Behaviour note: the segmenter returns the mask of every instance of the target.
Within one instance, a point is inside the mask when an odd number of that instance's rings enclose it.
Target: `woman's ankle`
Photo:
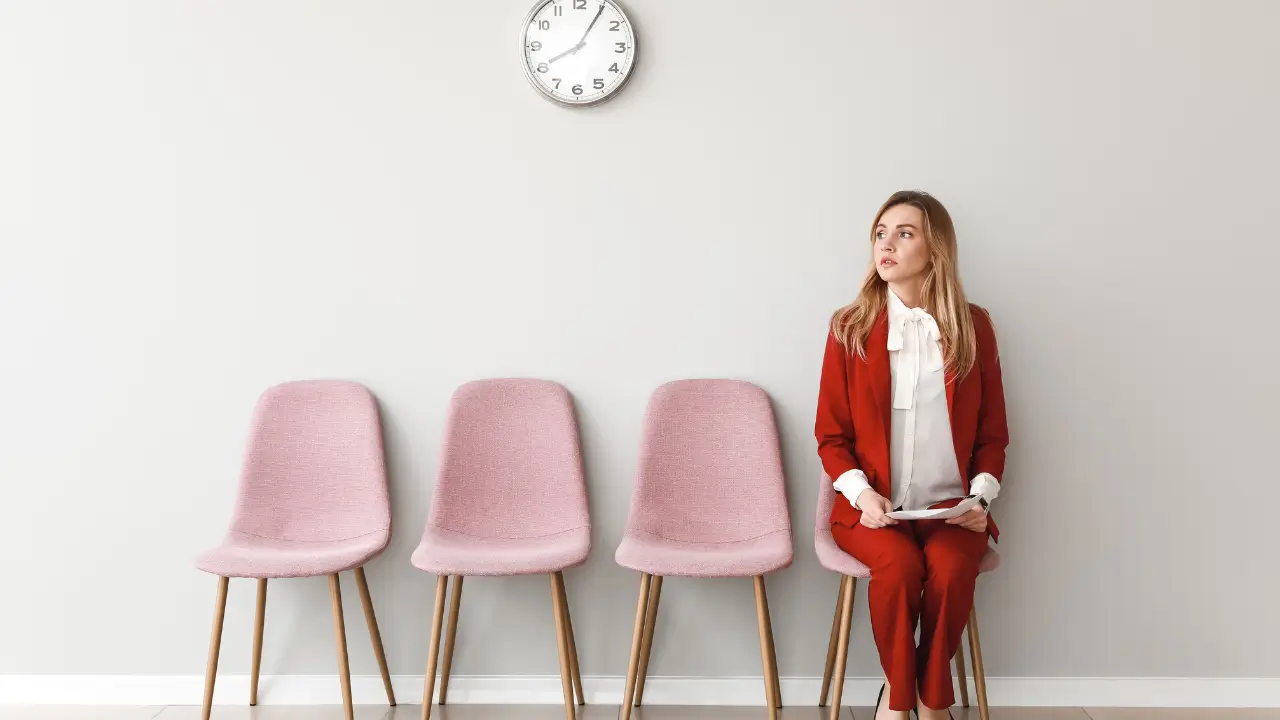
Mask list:
[[[875,710],[875,717],[878,718],[886,717],[895,720],[904,720],[909,717],[909,711],[893,710],[890,706],[890,699],[892,688],[886,677],[884,680],[884,690],[878,705]]]

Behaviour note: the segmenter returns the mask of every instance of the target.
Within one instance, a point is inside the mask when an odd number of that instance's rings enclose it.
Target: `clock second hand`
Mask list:
[[[597,12],[588,26],[579,42],[571,48],[548,60],[548,65],[568,55],[574,54],[585,46],[585,40],[603,12],[605,8],[605,4],[601,3]]]

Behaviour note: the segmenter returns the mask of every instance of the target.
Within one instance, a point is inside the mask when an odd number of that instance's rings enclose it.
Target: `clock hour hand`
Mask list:
[[[581,41],[580,43],[561,53],[548,60],[548,64],[551,64],[564,57],[575,53],[585,45]]]

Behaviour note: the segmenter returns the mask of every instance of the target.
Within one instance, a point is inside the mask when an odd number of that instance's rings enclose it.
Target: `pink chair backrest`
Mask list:
[[[647,410],[627,528],[664,538],[696,542],[727,542],[747,540],[781,530],[790,530],[781,459],[773,410],[766,392],[749,382],[727,380],[683,380],[664,384],[652,394]]]
[[[391,520],[379,414],[376,402],[368,389],[352,381],[314,380],[285,383],[265,390],[256,405],[242,472],[239,493],[231,530],[273,539],[316,541],[342,540],[388,530]]]
[[[550,381],[531,379],[493,379],[470,382],[460,387],[453,395],[444,433],[438,473],[429,519],[431,525],[460,533],[492,538],[530,539],[590,526],[578,431],[571,397],[565,387]]]

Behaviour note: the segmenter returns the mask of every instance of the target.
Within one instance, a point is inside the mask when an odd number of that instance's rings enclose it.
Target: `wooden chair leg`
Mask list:
[[[631,715],[641,648],[650,590],[651,575],[642,572],[640,583],[638,600],[633,632],[628,669],[621,705],[619,720],[629,720]]]
[[[663,576],[654,576],[651,584],[643,637],[640,655],[640,663],[636,683],[634,706],[638,707],[642,705],[643,696],[652,648],[652,644],[656,623],[656,617],[658,613]]]
[[[250,706],[256,706],[259,682],[262,646],[265,617],[265,610],[267,594],[267,578],[259,578],[257,586],[257,593],[252,655],[251,665]]]
[[[396,705],[384,649],[372,601],[363,567],[357,567],[354,572],[357,587],[376,659],[384,685],[385,692],[390,706]]]
[[[841,705],[843,686],[845,678],[853,606],[856,592],[856,578],[845,576],[841,582],[846,586],[842,596],[840,615],[840,627],[834,668],[831,707],[829,713],[829,720],[839,720]]]
[[[989,720],[989,711],[982,654],[975,603],[974,607],[971,611],[968,627],[969,642],[974,675],[974,682],[979,706],[980,720]]]
[[[818,706],[825,707],[828,700],[835,660],[840,623],[841,612],[845,590],[845,583],[842,577],[838,587],[837,601],[834,608],[832,625],[830,634],[820,698]]]
[[[207,663],[202,714],[202,720],[209,720],[210,716],[217,669],[229,581],[229,577],[219,577],[217,593],[215,603],[215,612]]]
[[[439,705],[446,705],[458,621],[460,608],[460,602],[464,576],[456,575],[452,577],[453,584],[450,593],[449,616],[444,645],[444,653],[441,672]]]
[[[954,659],[956,667],[959,691],[962,707],[968,708],[970,705],[968,691],[968,682],[964,656],[964,643],[962,637],[957,649]]]
[[[777,660],[775,639],[772,631],[771,614],[768,603],[767,594],[764,587],[764,581],[762,576],[761,580],[762,588],[762,596],[765,613],[766,632],[769,644],[770,676],[774,697],[775,707],[781,709],[783,705]]]
[[[556,630],[563,698],[567,720],[576,720],[576,710],[574,700],[573,684],[564,610],[560,598],[559,586],[557,580],[556,573],[549,573],[550,589]]]
[[[350,674],[344,621],[343,616],[339,576],[335,573],[329,576],[332,601],[341,687],[346,720],[354,720],[354,713],[352,700]]]
[[[777,700],[775,696],[771,668],[769,634],[769,623],[767,617],[767,603],[763,576],[758,575],[753,577],[762,660],[763,676],[769,720],[777,720]]]
[[[448,575],[438,575],[431,633],[429,644],[429,651],[424,682],[424,693],[422,704],[421,720],[429,720],[434,699],[434,685],[440,646],[440,638],[448,581]]]
[[[571,675],[574,686],[577,705],[586,705],[579,666],[575,637],[564,578],[561,570],[555,573],[557,582],[559,598],[565,616],[565,630],[569,647]]]

